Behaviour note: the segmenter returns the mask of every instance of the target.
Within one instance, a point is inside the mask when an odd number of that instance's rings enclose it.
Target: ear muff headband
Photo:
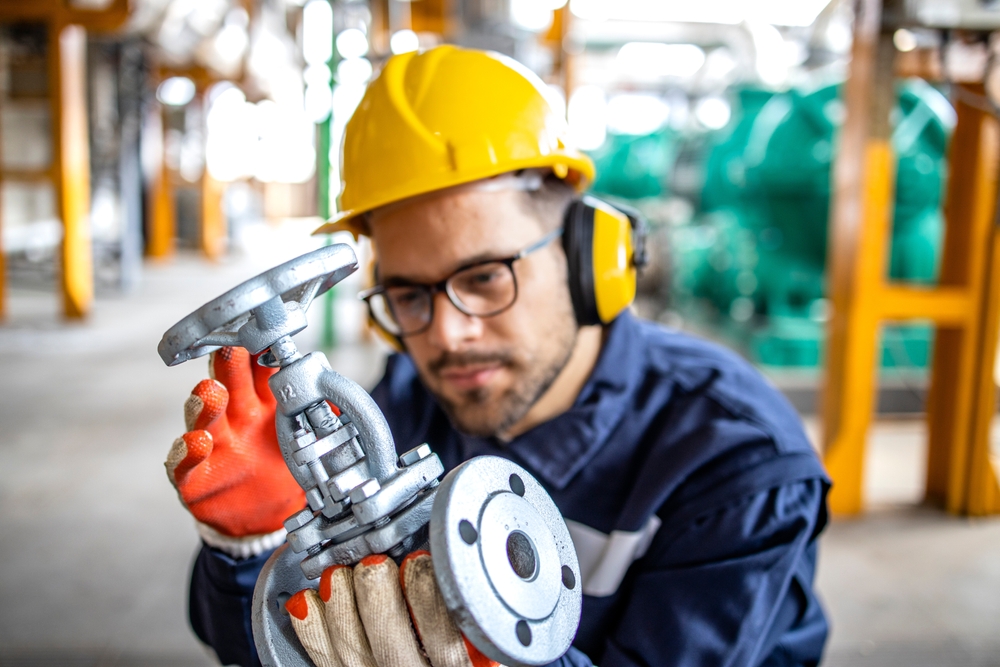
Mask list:
[[[568,263],[570,294],[579,325],[607,324],[634,301],[636,289],[636,270],[646,264],[645,240],[646,232],[644,221],[636,211],[622,210],[589,196],[573,201],[565,213],[563,241]]]

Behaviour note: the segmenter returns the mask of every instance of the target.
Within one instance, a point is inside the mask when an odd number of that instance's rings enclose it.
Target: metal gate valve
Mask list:
[[[292,593],[307,587],[329,566],[354,564],[367,555],[384,553],[398,559],[418,548],[430,547],[440,590],[457,625],[482,653],[506,665],[540,665],[553,661],[568,649],[579,622],[582,598],[577,557],[565,525],[550,497],[524,469],[497,457],[478,457],[454,469],[438,487],[444,466],[426,443],[398,456],[385,417],[363,387],[335,372],[322,352],[300,353],[291,337],[307,327],[306,311],[313,300],[358,268],[352,248],[341,243],[313,251],[260,274],[199,308],[166,331],[158,347],[159,355],[169,367],[207,354],[224,346],[240,346],[259,356],[258,363],[280,369],[267,382],[277,402],[275,425],[283,459],[305,494],[308,507],[286,518],[287,544],[278,548],[264,566],[255,589],[252,614],[255,643],[264,666],[297,667],[311,664],[292,629],[283,604]]]

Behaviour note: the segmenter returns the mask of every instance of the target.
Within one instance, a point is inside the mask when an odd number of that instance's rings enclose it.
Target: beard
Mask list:
[[[445,395],[433,389],[429,381],[424,383],[435,397],[455,427],[461,432],[478,437],[499,436],[522,419],[536,402],[550,387],[568,362],[575,346],[578,330],[574,319],[570,326],[553,327],[562,335],[545,337],[546,342],[542,349],[527,353],[512,350],[474,351],[455,353],[446,352],[428,364],[428,372],[435,376],[449,367],[459,367],[476,364],[496,364],[508,371],[513,379],[512,385],[502,390],[483,387],[462,392],[458,397]]]

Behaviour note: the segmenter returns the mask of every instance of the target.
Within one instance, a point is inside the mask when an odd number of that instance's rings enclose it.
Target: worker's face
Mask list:
[[[404,344],[428,389],[434,394],[457,428],[467,433],[482,436],[501,434],[523,417],[566,365],[575,342],[577,329],[567,284],[565,256],[558,241],[513,263],[519,293],[513,305],[500,314],[483,318],[462,314],[441,291],[434,296],[432,323],[427,330],[404,338]],[[376,211],[369,219],[381,282],[394,277],[426,284],[436,283],[473,260],[508,258],[547,234],[540,221],[523,206],[520,192],[460,190],[414,200]]]

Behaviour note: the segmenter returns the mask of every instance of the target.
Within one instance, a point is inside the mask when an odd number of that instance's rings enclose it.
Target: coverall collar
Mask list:
[[[617,317],[607,328],[605,341],[593,371],[569,410],[513,439],[504,447],[521,459],[549,485],[562,490],[587,464],[605,444],[634,401],[641,378],[644,357],[646,353],[644,341],[635,318],[627,311]]]

